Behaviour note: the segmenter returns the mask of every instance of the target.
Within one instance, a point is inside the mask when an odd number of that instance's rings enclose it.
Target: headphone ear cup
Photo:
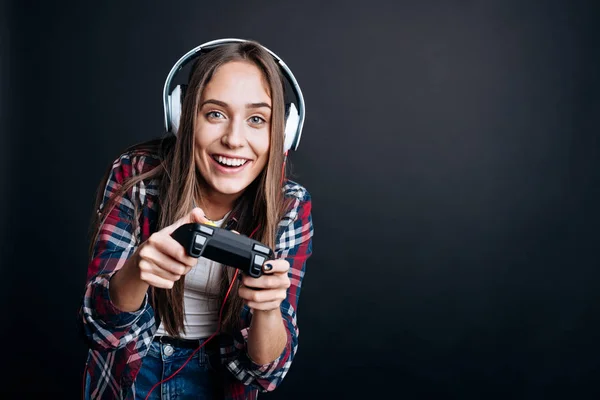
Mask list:
[[[178,131],[180,122],[183,99],[185,95],[186,85],[177,85],[173,90],[169,98],[170,109],[169,116],[170,132],[176,135]]]
[[[298,146],[297,140],[299,119],[299,115],[294,103],[287,103],[285,109],[285,118],[284,141],[284,148],[283,150],[285,154],[291,149],[295,150]]]

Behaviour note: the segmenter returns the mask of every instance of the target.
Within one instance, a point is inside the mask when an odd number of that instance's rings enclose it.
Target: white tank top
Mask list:
[[[220,310],[220,306],[218,297],[219,293],[220,281],[225,267],[204,257],[200,257],[196,266],[185,276],[184,291],[184,319],[185,333],[180,334],[182,338],[191,339],[207,338],[215,332],[218,328],[218,314]],[[155,335],[169,335],[160,324]],[[214,222],[220,228],[227,215],[223,219]]]

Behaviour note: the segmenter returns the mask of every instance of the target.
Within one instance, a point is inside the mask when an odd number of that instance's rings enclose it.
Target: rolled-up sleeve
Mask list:
[[[247,346],[248,328],[242,330],[241,335],[243,342],[235,344],[240,351],[239,356],[227,364],[227,367],[237,379],[248,385],[252,385],[263,392],[274,390],[282,381],[289,370],[298,348],[298,338],[299,332],[297,320],[297,310],[302,281],[305,273],[307,260],[312,255],[312,247],[313,227],[311,211],[312,204],[310,196],[306,190],[302,188],[301,195],[297,197],[291,209],[281,221],[275,251],[276,258],[284,258],[289,262],[290,268],[288,272],[291,284],[287,292],[287,297],[281,302],[281,310],[287,335],[287,343],[278,358],[267,364],[257,364],[251,360],[247,353]]]
[[[111,278],[124,264],[136,249],[139,236],[139,230],[134,230],[132,223],[135,213],[132,201],[135,197],[135,189],[131,189],[120,198],[100,226],[97,239],[94,244],[91,261],[88,266],[87,283],[82,305],[79,315],[84,336],[90,347],[98,350],[107,349],[118,349],[124,347],[152,324],[154,319],[153,309],[149,306],[147,295],[140,309],[134,312],[125,312],[118,309],[111,300],[109,291]],[[99,211],[107,204],[109,200],[123,184],[126,179],[134,174],[130,158],[122,157],[113,163],[104,191],[102,204]]]

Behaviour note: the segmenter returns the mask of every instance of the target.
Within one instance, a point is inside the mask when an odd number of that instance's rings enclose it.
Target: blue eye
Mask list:
[[[223,118],[223,114],[217,111],[212,111],[206,114],[206,115],[210,120],[210,118],[214,118],[218,119]]]
[[[253,125],[254,124],[258,125],[263,123],[266,122],[264,119],[258,116],[252,116],[254,117],[250,117],[250,121]]]

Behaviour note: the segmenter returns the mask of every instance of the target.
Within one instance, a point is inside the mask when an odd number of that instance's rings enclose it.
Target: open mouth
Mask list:
[[[239,168],[245,165],[250,160],[241,158],[232,158],[226,157],[219,155],[212,155],[212,158],[221,166],[227,168],[234,169]]]

